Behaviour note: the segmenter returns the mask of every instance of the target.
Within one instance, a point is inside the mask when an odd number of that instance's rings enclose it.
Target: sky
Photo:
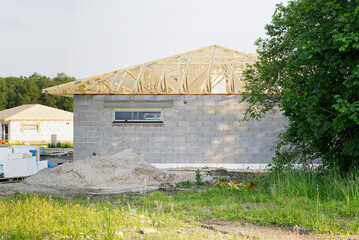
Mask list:
[[[135,65],[214,44],[245,52],[255,52],[256,48],[254,44],[255,40],[265,36],[265,24],[270,23],[277,3],[288,1],[273,0],[120,0],[0,0],[0,76],[29,76],[35,72],[49,77],[53,77],[62,72],[79,79],[96,75]]]

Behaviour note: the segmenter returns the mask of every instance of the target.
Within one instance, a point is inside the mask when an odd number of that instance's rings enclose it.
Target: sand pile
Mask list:
[[[177,177],[175,174],[169,174],[161,170],[154,167],[131,149],[127,149],[115,155],[107,157],[101,157],[97,156],[64,164],[52,169],[45,169],[32,176],[26,180],[26,183],[33,184],[38,184],[50,186],[68,186],[75,187],[98,186],[112,186],[125,185],[134,187],[147,185],[148,186],[157,186],[162,183],[175,182]]]

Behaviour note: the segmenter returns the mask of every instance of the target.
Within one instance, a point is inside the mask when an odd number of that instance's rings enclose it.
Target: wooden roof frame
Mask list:
[[[237,94],[243,92],[243,78],[242,74],[245,69],[247,64],[252,65],[258,58],[256,53],[244,53],[216,45],[210,46],[198,49],[142,64],[79,80],[56,86],[43,89],[43,93],[65,96],[82,95],[90,95],[155,94]],[[221,86],[221,91],[216,90],[217,86]]]

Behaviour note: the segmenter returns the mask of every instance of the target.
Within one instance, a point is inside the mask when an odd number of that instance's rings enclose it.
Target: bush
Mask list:
[[[73,144],[69,143],[64,143],[58,142],[57,145],[58,146],[56,146],[52,144],[48,144],[48,147],[51,148],[73,148]]]
[[[280,108],[289,121],[289,127],[283,135],[277,152],[280,156],[275,163],[286,164],[296,160],[302,163],[315,159],[321,159],[324,166],[333,169],[338,169],[342,172],[348,172],[359,163],[359,23],[359,10],[357,1],[333,0],[299,0],[289,2],[287,6],[278,4],[271,23],[266,26],[267,38],[257,40],[258,51],[260,60],[245,72],[246,90],[251,94],[243,95],[243,100],[249,103],[245,119],[253,118],[258,119],[270,110]],[[291,145],[290,149],[283,148],[283,143]]]

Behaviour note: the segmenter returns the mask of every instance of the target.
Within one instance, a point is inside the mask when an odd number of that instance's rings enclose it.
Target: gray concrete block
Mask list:
[[[199,153],[199,148],[193,147],[187,147],[185,150],[186,153]]]
[[[115,96],[103,95],[101,96],[74,96],[74,140],[75,148],[74,159],[79,159],[92,154],[94,145],[104,153],[117,152],[128,147],[132,147],[142,155],[148,157],[157,162],[169,161],[161,154],[171,154],[171,161],[177,163],[201,161],[216,162],[220,161],[227,162],[270,161],[276,136],[287,121],[280,115],[269,115],[259,123],[253,122],[237,122],[247,104],[237,104],[242,96],[236,95],[195,95],[191,96],[177,95],[161,95],[157,96],[145,95],[121,95]],[[165,123],[159,126],[140,125],[113,125],[111,121],[111,105],[129,106],[129,104],[140,107],[151,106],[163,107]],[[187,99],[187,105],[182,101]],[[260,160],[253,160],[255,158]]]

